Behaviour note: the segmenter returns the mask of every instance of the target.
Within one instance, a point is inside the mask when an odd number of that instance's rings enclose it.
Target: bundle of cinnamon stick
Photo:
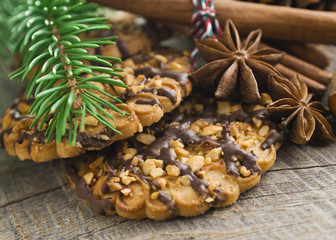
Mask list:
[[[228,19],[232,19],[240,33],[247,34],[253,30],[258,28],[262,29],[264,38],[270,39],[283,40],[298,42],[311,42],[329,44],[336,44],[336,12],[319,11],[286,7],[287,6],[277,6],[246,2],[222,0],[215,1],[216,15],[221,25],[224,25]],[[194,10],[194,6],[191,0],[131,0],[116,1],[104,0],[90,0],[106,6],[128,11],[165,22],[171,22],[189,25],[192,14]]]

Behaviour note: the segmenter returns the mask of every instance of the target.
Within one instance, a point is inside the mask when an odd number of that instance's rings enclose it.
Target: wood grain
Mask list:
[[[76,199],[73,191],[68,187],[58,162],[36,164],[30,161],[21,162],[17,159],[9,157],[2,149],[0,153],[0,239],[151,239],[334,239],[336,232],[336,143],[325,147],[301,146],[285,143],[278,153],[277,161],[271,170],[263,176],[261,184],[241,195],[238,201],[230,207],[212,210],[201,216],[193,218],[180,218],[165,222],[155,222],[151,220],[133,221],[117,216],[109,217],[94,215],[86,204]],[[8,93],[2,89],[11,89],[16,90],[17,86],[15,82],[2,81],[0,99],[7,99],[6,105],[10,104],[15,93]],[[331,47],[327,50],[334,52],[333,66],[328,70],[336,70],[336,48]]]

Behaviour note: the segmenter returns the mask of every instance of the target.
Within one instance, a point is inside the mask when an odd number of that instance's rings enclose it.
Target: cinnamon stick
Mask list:
[[[306,76],[296,72],[289,68],[281,64],[276,65],[276,67],[281,74],[288,78],[290,78],[296,75],[298,75],[300,80],[301,80],[306,83],[309,89],[310,89],[317,94],[321,96],[325,91],[327,87],[324,85]]]
[[[326,86],[329,82],[332,77],[332,73],[323,70],[311,64],[291,55],[287,53],[285,53],[280,63],[290,69],[296,72],[316,81]],[[268,45],[262,43],[258,46],[260,46],[260,48],[269,47]]]
[[[265,41],[271,46],[284,51],[303,60],[312,64],[322,69],[326,68],[330,63],[331,59],[331,55],[320,45],[311,43],[299,43],[284,41]]]
[[[328,96],[328,102],[330,110],[335,117],[336,117],[336,75],[335,73],[330,83],[330,88]]]
[[[330,44],[336,44],[336,12],[314,11],[303,9],[291,8],[280,6],[273,6],[261,4],[245,2],[221,0],[217,0],[215,5],[219,22],[223,25],[228,19],[232,19],[238,29],[241,33],[246,34],[255,29],[261,28],[265,38],[271,39],[297,41],[298,42],[312,42]],[[145,16],[146,17],[186,24],[190,23],[191,16],[195,8],[191,0],[186,0],[125,0],[121,1],[101,0],[90,0],[99,3],[105,6],[128,11]]]

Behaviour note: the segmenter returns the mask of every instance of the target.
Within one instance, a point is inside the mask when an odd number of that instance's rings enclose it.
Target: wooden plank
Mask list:
[[[336,187],[335,166],[302,169],[274,171],[266,174],[259,186],[242,195],[236,204],[227,208],[212,210],[205,215],[193,218],[179,218],[173,221],[163,222],[155,222],[151,220],[135,221],[126,220],[118,216],[106,217],[93,215],[87,205],[75,199],[72,191],[67,186],[14,203],[2,208],[0,212],[1,218],[0,236],[8,236],[13,235],[27,240],[33,236],[37,238],[68,239],[68,238],[101,239],[108,237],[114,239],[149,239],[155,237],[162,239],[171,239],[172,235],[178,239],[193,238],[207,239],[214,237],[220,237],[224,234],[226,238],[235,239],[246,238],[253,239],[280,238],[287,239],[298,235],[303,239],[311,239],[319,237],[325,239],[331,238],[336,231],[334,227],[336,223]]]

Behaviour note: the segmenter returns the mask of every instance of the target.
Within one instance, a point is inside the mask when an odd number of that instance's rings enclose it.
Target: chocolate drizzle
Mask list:
[[[159,104],[157,105],[161,106],[160,102],[156,99],[147,99],[141,98],[143,99],[139,99],[134,103],[138,104],[147,105],[152,105]]]
[[[121,55],[121,58],[124,59],[130,57],[130,53],[128,47],[126,43],[123,39],[119,37],[120,38],[118,38],[114,40],[119,51]],[[116,36],[118,35],[114,29],[109,29],[111,30],[101,34],[100,33],[98,37],[103,37]],[[98,49],[97,47],[95,50],[95,55],[102,55],[102,50],[104,46],[100,45]]]
[[[105,209],[106,210],[113,210],[114,208],[111,199],[96,199],[90,188],[86,183],[83,178],[79,176],[73,166],[70,166],[69,161],[67,160],[62,160],[62,166],[64,170],[66,175],[70,178],[71,182],[73,182],[75,186],[76,196],[77,194],[78,198],[82,199],[88,202],[92,208],[93,211],[98,214],[104,214]]]
[[[157,95],[166,97],[170,100],[172,104],[175,104],[177,102],[177,98],[175,93],[174,91],[169,89],[169,88],[162,87],[158,87],[156,88],[155,88],[157,92]],[[154,88],[145,88],[141,90],[138,92],[154,93]]]
[[[171,215],[172,217],[176,215],[176,208],[173,200],[169,194],[162,192],[160,192],[158,196],[158,200],[165,204],[171,212]]]
[[[168,69],[159,69],[152,67],[149,66],[141,68],[135,70],[135,74],[136,76],[141,74],[147,77],[152,78],[158,75],[161,77],[165,77],[174,79],[181,84],[181,85],[185,92],[187,92],[186,86],[186,82],[188,78],[188,74],[185,72],[181,72],[175,71]]]

